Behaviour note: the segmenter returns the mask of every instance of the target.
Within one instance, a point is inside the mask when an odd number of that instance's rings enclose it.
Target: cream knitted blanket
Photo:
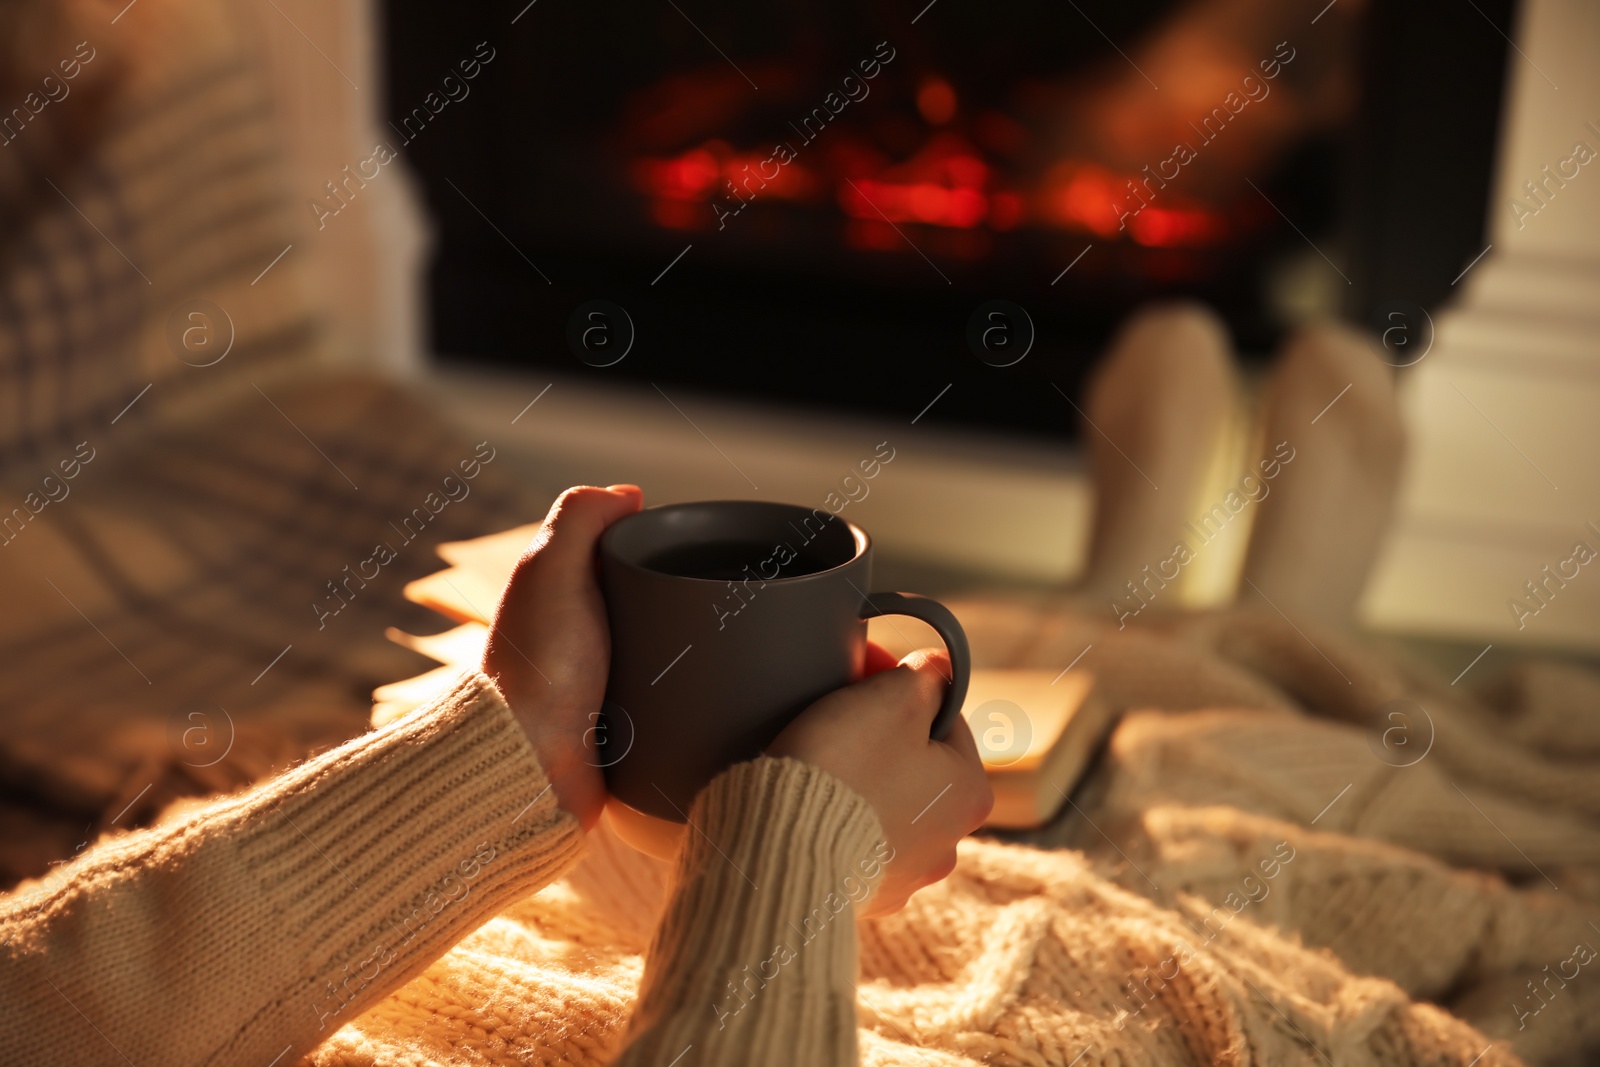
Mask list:
[[[960,604],[984,665],[1066,663],[1087,645],[1108,696],[1129,709],[1100,770],[1052,828],[1028,836],[1036,846],[970,839],[950,880],[919,893],[901,915],[862,923],[858,1009],[863,1064],[1319,1063],[1336,1064],[1583,1062],[1600,1046],[1600,982],[1593,977],[1600,810],[1598,680],[1566,668],[1524,668],[1480,700],[1323,633],[1304,635],[1277,618],[1239,612],[1120,632],[1043,599]],[[309,1059],[317,1064],[603,1064],[619,1047],[655,920],[664,900],[666,871],[600,831],[589,858],[565,879],[495,918],[376,1009],[347,1025]],[[1414,701],[1405,742],[1396,734],[1395,700]]]

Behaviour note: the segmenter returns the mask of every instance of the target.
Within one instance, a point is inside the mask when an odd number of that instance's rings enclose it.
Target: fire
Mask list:
[[[1104,239],[1117,235],[1123,197],[1118,179],[1105,169],[1094,164],[1059,163],[1050,171],[1040,198],[1045,217],[1059,226],[1092,232]]]
[[[1134,240],[1141,245],[1157,247],[1205,245],[1223,235],[1224,229],[1221,218],[1214,212],[1199,210],[1182,210],[1147,208],[1131,221],[1129,228]]]
[[[675,200],[703,199],[708,196],[721,171],[717,156],[711,149],[718,146],[726,152],[728,148],[723,142],[710,142],[708,146],[697,147],[677,157],[663,160],[645,159],[638,162],[635,167],[636,181],[645,191],[657,196]]]
[[[1008,178],[1006,167],[988,159],[1025,156],[1026,131],[1012,120],[1002,131],[1011,135],[1001,144],[994,135],[998,115],[980,113],[975,127],[989,154],[957,131],[957,91],[942,77],[930,76],[921,81],[914,103],[927,124],[948,127],[931,133],[915,153],[897,163],[886,157],[873,139],[852,128],[830,133],[831,143],[810,147],[809,139],[774,163],[776,149],[740,149],[722,139],[707,139],[673,155],[635,158],[631,169],[635,186],[649,198],[650,214],[657,225],[678,230],[704,230],[752,203],[769,198],[821,205],[834,201],[848,221],[844,237],[854,248],[890,249],[902,245],[894,226],[917,225],[952,231],[1009,231],[1025,225],[1070,230],[1107,241],[1126,240],[1147,248],[1200,247],[1225,239],[1231,226],[1223,211],[1163,187],[1156,196],[1146,176],[1123,172],[1088,159],[1061,158],[1036,177]],[[989,247],[986,238],[970,247]]]
[[[1219,212],[1195,201],[1163,193],[1170,206],[1158,207],[1144,203],[1138,190],[1145,189],[1140,175],[1116,173],[1093,163],[1070,161],[1057,164],[1050,173],[1041,196],[1043,216],[1058,226],[1092,233],[1104,239],[1114,239],[1125,232],[1136,244],[1148,247],[1196,246],[1211,244],[1226,235],[1226,218]]]
[[[739,153],[723,140],[710,140],[673,157],[639,159],[634,163],[633,174],[636,187],[650,196],[673,200],[707,201],[725,189],[724,182],[741,185],[769,159],[769,154],[757,151]],[[761,178],[761,195],[794,199],[804,199],[814,191],[814,179],[802,166],[791,164],[776,171],[775,176]]]
[[[838,182],[836,189],[839,202],[846,214],[856,218],[885,218],[894,223],[909,222],[964,229],[977,227],[989,217],[991,197],[984,189],[990,184],[992,170],[965,141],[953,135],[942,135],[929,142],[916,156],[900,165],[888,167],[873,176]]]

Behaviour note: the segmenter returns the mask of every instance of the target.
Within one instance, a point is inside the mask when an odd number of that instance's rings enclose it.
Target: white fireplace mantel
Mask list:
[[[1516,644],[1546,644],[1600,648],[1600,559],[1566,580],[1558,573],[1579,540],[1600,552],[1600,494],[1600,212],[1600,8],[1587,0],[1524,0],[1508,65],[1499,159],[1488,214],[1488,253],[1459,280],[1460,300],[1438,317],[1434,348],[1404,376],[1403,392],[1413,448],[1397,526],[1367,594],[1365,615],[1375,627]],[[1578,143],[1596,154],[1586,165],[1573,162]],[[1537,615],[1516,612],[1508,602],[1519,596]],[[1543,604],[1527,595],[1529,581],[1538,583]],[[1528,194],[1528,182],[1544,187],[1539,200]],[[1560,580],[1546,580],[1547,564]]]

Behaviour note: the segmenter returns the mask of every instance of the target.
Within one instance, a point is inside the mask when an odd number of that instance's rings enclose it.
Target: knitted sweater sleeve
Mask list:
[[[674,888],[649,951],[627,1046],[613,1067],[698,1067],[761,1064],[765,1067],[839,1067],[857,1064],[855,906],[868,897],[893,855],[871,806],[836,778],[804,762],[766,757],[731,767],[704,789],[689,812],[690,829],[678,859]]]
[[[580,856],[583,838],[575,818],[560,809],[529,741],[489,679],[470,673],[425,708],[293,768],[263,784],[155,827],[103,841],[76,861],[0,900],[0,1063],[42,1065],[287,1064],[420,971],[503,907],[554,880]]]

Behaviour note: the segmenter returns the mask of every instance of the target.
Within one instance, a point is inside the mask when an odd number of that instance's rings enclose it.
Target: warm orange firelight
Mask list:
[[[1194,246],[1207,244],[1223,235],[1224,226],[1220,217],[1209,211],[1164,209],[1148,207],[1131,218],[1129,229],[1134,240],[1141,245],[1152,247]]]
[[[1158,250],[1205,246],[1226,238],[1230,223],[1225,215],[1205,204],[1087,160],[1062,160],[1051,166],[1033,190],[997,187],[996,173],[979,148],[957,133],[935,132],[911,158],[895,164],[854,142],[845,142],[829,155],[815,154],[778,165],[775,153],[737,149],[722,139],[709,139],[674,156],[636,159],[631,169],[636,186],[649,195],[652,221],[669,230],[695,230],[710,227],[719,214],[705,210],[706,203],[722,204],[722,212],[742,210],[744,202],[767,198],[806,202],[824,198],[829,185],[848,222],[845,239],[853,247],[878,250],[899,247],[896,226],[911,223],[945,230],[950,254],[981,256],[986,247],[974,230],[1007,231],[1026,225],[1055,226]],[[933,77],[923,84],[917,103],[925,113],[937,115],[954,108],[954,95],[947,83]]]
[[[1077,229],[1084,229],[1109,239],[1118,233],[1126,196],[1116,177],[1106,170],[1093,164],[1073,165],[1063,164],[1053,168],[1046,198],[1046,209],[1056,222]]]

